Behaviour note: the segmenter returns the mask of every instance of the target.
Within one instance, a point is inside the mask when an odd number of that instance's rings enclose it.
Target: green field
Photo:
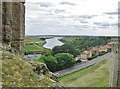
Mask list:
[[[73,37],[65,37],[61,39],[58,39],[64,43],[67,43],[75,41],[76,39],[80,39],[79,38]]]
[[[25,43],[35,42],[40,41],[40,40],[41,39],[36,36],[26,36],[25,39]]]
[[[45,40],[40,39],[40,37],[38,36],[26,36],[25,38],[25,42],[24,49],[25,53],[33,53],[37,51],[38,51],[42,54],[47,53],[51,50],[43,48],[42,46],[46,43]]]
[[[68,87],[108,87],[109,85],[109,76],[110,60],[104,60],[96,64],[86,68],[70,74],[59,78],[60,82],[63,84]]]
[[[44,49],[41,47],[39,47],[35,45],[25,45],[24,47],[26,52],[33,51],[42,51]]]

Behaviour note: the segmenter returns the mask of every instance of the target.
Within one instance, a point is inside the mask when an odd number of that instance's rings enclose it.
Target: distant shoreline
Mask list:
[[[37,37],[42,36],[55,37],[107,37],[116,38],[120,37],[120,36],[98,36],[86,35],[25,35],[25,37]]]

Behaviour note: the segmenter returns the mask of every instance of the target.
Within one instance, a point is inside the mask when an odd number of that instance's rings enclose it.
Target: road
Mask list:
[[[112,52],[111,52],[109,53],[108,53],[104,55],[98,57],[94,59],[87,62],[82,63],[78,64],[77,64],[74,66],[70,68],[59,71],[53,73],[55,74],[60,74],[56,76],[60,77],[66,75],[79,70],[87,67],[97,63],[103,60],[108,59],[111,57],[112,57]]]

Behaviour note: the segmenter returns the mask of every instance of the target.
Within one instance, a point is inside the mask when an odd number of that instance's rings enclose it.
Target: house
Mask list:
[[[112,46],[114,42],[108,42],[110,43],[106,44],[112,48]]]
[[[80,56],[82,62],[84,62],[88,61],[88,58],[91,57],[92,57],[92,52],[91,51],[87,51],[87,50],[83,52]]]
[[[81,55],[81,58],[87,58],[92,57],[92,52],[90,51],[86,51],[88,50],[84,51]]]
[[[99,48],[99,52],[107,52],[109,47],[110,46],[104,45],[106,46],[102,46]]]
[[[99,52],[99,48],[96,48],[94,47],[89,50],[93,53],[91,54],[98,54]]]

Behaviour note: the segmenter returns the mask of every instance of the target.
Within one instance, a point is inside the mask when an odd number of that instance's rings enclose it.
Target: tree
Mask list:
[[[72,54],[66,53],[59,53],[54,56],[48,55],[50,56],[45,56],[45,55],[40,58],[39,61],[40,62],[44,62],[47,66],[49,70],[53,72],[67,68],[71,67],[75,64],[75,60]]]
[[[52,54],[54,55],[58,53],[68,53],[74,55],[75,58],[80,52],[78,51],[80,50],[75,49],[74,46],[73,46],[69,44],[65,44],[61,46],[55,46],[52,50]]]
[[[57,61],[55,57],[50,55],[48,56],[42,56],[41,60],[40,58],[41,62],[44,62],[47,66],[50,71],[55,72],[57,67]]]
[[[59,70],[71,67],[72,66],[75,64],[75,60],[72,54],[66,53],[59,53],[55,55],[55,57],[57,60],[58,65],[57,66],[57,70]]]
[[[61,48],[61,46],[55,46],[54,48],[53,46],[52,53],[53,55],[59,53],[63,52],[62,51]],[[61,52],[60,52],[60,51],[61,51]]]

